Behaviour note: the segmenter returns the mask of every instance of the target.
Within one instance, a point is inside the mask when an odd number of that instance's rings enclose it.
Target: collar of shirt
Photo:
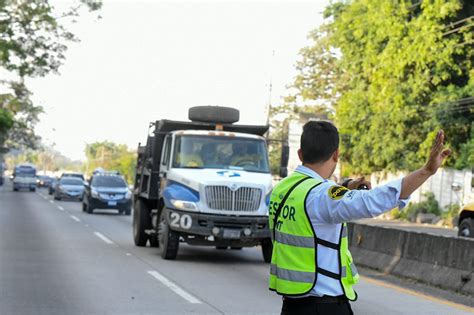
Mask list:
[[[295,171],[311,177],[322,181],[326,183],[327,179],[325,179],[317,173],[309,168],[303,165],[299,165],[296,169]]]

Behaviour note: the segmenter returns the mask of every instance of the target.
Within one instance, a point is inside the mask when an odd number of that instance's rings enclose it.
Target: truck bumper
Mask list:
[[[209,237],[213,238],[217,241],[229,241],[230,243],[239,242],[248,242],[252,243],[266,239],[271,237],[268,225],[268,216],[231,216],[207,214],[165,208],[165,217],[170,228],[175,231],[180,232],[180,234]]]

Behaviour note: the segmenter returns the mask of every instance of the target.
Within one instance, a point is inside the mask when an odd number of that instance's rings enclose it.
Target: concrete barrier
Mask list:
[[[349,223],[350,250],[357,264],[395,275],[409,278],[446,289],[474,296],[474,239],[441,236],[423,233],[405,231],[391,228],[354,223]]]

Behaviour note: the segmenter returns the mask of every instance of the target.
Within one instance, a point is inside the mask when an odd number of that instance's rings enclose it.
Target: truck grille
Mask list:
[[[259,207],[262,195],[262,190],[257,188],[245,187],[241,187],[236,190],[233,190],[226,186],[207,186],[205,189],[205,194],[208,208],[215,210],[238,211],[257,211]]]

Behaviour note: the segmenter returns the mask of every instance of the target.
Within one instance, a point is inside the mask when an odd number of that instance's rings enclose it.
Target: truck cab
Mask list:
[[[193,245],[207,245],[222,249],[230,247],[235,249],[261,245],[265,262],[271,260],[271,244],[268,223],[268,205],[272,184],[266,142],[262,135],[268,130],[268,126],[251,126],[235,125],[227,120],[222,122],[229,111],[235,114],[235,110],[223,107],[206,107],[196,111],[202,116],[205,112],[205,118],[197,119],[190,113],[191,122],[181,122],[162,120],[152,124],[154,130],[149,137],[145,146],[139,146],[136,177],[134,189],[134,212],[133,223],[135,245],[144,246],[148,243],[154,247],[158,247],[164,259],[176,259],[180,241]]]

